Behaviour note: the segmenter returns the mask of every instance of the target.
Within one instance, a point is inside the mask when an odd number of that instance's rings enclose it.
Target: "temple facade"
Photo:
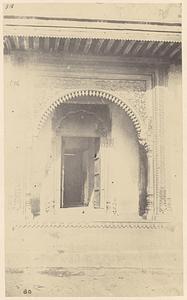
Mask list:
[[[7,4],[4,8],[4,71],[5,121],[5,211],[7,222],[6,228],[10,228],[12,240],[22,231],[29,233],[34,231],[37,236],[43,231],[56,231],[59,227],[64,240],[69,230],[74,230],[73,236],[79,232],[81,238],[77,243],[78,255],[74,261],[76,265],[100,265],[101,261],[106,265],[141,266],[134,255],[141,251],[143,264],[148,267],[171,266],[176,270],[181,264],[182,171],[182,144],[181,51],[181,6],[176,4],[152,5],[150,11],[149,4],[84,4],[47,4]],[[87,232],[88,254],[84,256],[80,241]],[[93,248],[94,236],[102,235],[101,229],[105,237],[94,252]],[[115,239],[120,253],[111,244]],[[135,12],[141,6],[142,14],[137,16]],[[67,247],[71,253],[72,240]],[[119,245],[120,240],[124,240],[124,245]],[[167,242],[159,244],[160,239]]]

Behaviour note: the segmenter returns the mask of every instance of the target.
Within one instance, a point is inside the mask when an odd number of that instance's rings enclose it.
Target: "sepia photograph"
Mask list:
[[[183,296],[183,197],[182,193],[183,167],[182,149],[183,143],[182,62],[182,4],[171,2],[150,3],[70,2],[21,2],[3,2],[3,76],[4,96],[4,186],[5,192],[4,211],[5,269],[5,297],[84,297],[158,297]]]

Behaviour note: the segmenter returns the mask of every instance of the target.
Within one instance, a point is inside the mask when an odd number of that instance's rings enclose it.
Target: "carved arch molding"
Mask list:
[[[76,98],[80,97],[89,96],[101,98],[108,101],[113,103],[120,107],[128,116],[132,122],[136,131],[137,137],[140,144],[144,146],[146,152],[149,151],[149,150],[151,146],[146,137],[143,123],[134,111],[130,105],[125,103],[125,101],[115,96],[110,93],[105,91],[91,90],[77,90],[69,93],[55,100],[43,113],[37,125],[35,136],[38,136],[39,133],[44,124],[57,107],[63,103],[67,103]]]

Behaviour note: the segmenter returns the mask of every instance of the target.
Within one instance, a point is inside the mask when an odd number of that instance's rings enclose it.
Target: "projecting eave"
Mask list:
[[[119,22],[110,21],[84,21],[76,19],[77,20],[67,20],[55,18],[51,19],[49,18],[45,18],[5,16],[4,19],[4,35],[9,36],[22,36],[45,37],[68,38],[73,38],[104,39],[127,40],[148,41],[181,42],[181,23],[143,22],[123,21]]]
[[[158,58],[170,60],[181,60],[181,24],[178,22],[142,21],[124,20],[105,20],[87,19],[33,16],[14,16],[8,15],[4,17],[4,31],[5,53],[9,53],[16,50],[28,50],[46,52],[58,52],[64,54],[69,53],[85,55],[91,54],[94,55],[117,55],[125,57],[135,57]]]

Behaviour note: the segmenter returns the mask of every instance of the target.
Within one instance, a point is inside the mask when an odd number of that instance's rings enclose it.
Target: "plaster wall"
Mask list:
[[[49,122],[44,125],[39,144],[44,146],[43,159],[37,162],[33,154],[38,151],[33,147],[35,139],[35,130],[42,114],[49,105],[64,94],[76,89],[85,89],[89,88],[102,89],[111,89],[111,93],[119,92],[119,96],[131,105],[138,116],[143,120],[147,134],[153,140],[157,138],[157,173],[159,177],[154,178],[157,182],[157,218],[165,218],[165,214],[180,211],[178,195],[181,189],[180,183],[181,175],[180,165],[181,157],[180,147],[181,143],[181,71],[179,66],[172,65],[163,76],[163,80],[159,79],[156,87],[151,90],[149,85],[147,93],[144,78],[138,74],[147,74],[158,69],[146,66],[129,66],[118,61],[98,62],[91,58],[87,60],[68,58],[64,59],[56,56],[17,53],[5,57],[5,136],[6,142],[5,147],[6,183],[7,206],[12,213],[24,215],[31,198],[37,194],[40,187],[35,185],[38,181],[37,177],[42,171],[44,158],[50,156],[50,147],[56,147],[50,130],[51,126]],[[117,129],[122,136],[122,128],[127,129],[121,122],[123,113],[119,108],[115,107],[120,113],[114,112],[113,134]],[[151,112],[151,99],[156,92],[157,104],[154,104],[156,117]],[[37,163],[39,172],[33,178],[32,169]],[[116,146],[120,140],[116,140],[112,149],[113,153],[121,148]],[[156,118],[159,130],[151,131],[155,126]],[[137,152],[136,145],[130,153]],[[136,200],[132,206],[136,211]],[[116,152],[121,158],[123,153]],[[136,79],[131,80],[136,73]],[[123,81],[121,75],[126,76]],[[136,174],[132,180],[136,181]],[[110,78],[119,78],[115,81]],[[115,165],[112,170],[115,174]],[[126,81],[128,76],[131,81]],[[122,169],[121,163],[118,170]],[[177,155],[178,159],[172,159]],[[114,190],[118,191],[117,185]],[[125,164],[123,167],[128,169]],[[137,194],[135,189],[133,193]]]
[[[137,74],[137,86],[134,82],[117,84],[111,78],[123,73],[136,74],[152,72],[148,67],[126,67],[117,62],[108,65],[99,63],[79,64],[70,64],[65,61],[61,64],[54,63],[54,58],[29,57],[19,56],[5,58],[5,177],[7,236],[6,266],[17,266],[25,261],[31,265],[37,262],[42,266],[49,264],[59,266],[60,262],[69,266],[75,265],[92,266],[107,265],[144,268],[159,267],[168,268],[172,267],[175,271],[181,268],[182,259],[182,239],[180,222],[175,222],[181,219],[181,200],[179,196],[181,192],[181,114],[181,87],[180,68],[172,65],[169,71],[168,82],[160,83],[151,92],[159,91],[159,101],[162,105],[162,128],[156,133],[159,137],[159,148],[162,154],[161,161],[162,174],[165,175],[160,179],[166,198],[162,193],[158,195],[158,199],[170,201],[171,205],[172,225],[163,228],[157,227],[152,230],[151,223],[147,223],[148,228],[139,227],[135,222],[124,227],[120,225],[118,229],[104,228],[63,228],[52,226],[54,219],[44,218],[42,227],[37,227],[38,223],[37,218],[28,221],[32,223],[33,228],[26,225],[20,229],[13,226],[25,223],[25,215],[30,206],[30,199],[41,194],[41,198],[45,199],[45,208],[53,209],[56,204],[54,200],[59,191],[53,189],[54,170],[53,165],[58,162],[60,155],[58,141],[56,144],[49,117],[39,134],[38,143],[35,143],[34,129],[44,110],[55,100],[61,97],[62,93],[71,91],[75,86],[79,89],[90,88],[90,79],[81,78],[86,69],[89,73],[91,78],[101,78],[95,82],[91,81],[91,88],[106,88],[106,84],[111,87],[111,93],[118,87],[122,97],[126,90],[131,97],[127,101],[138,99],[134,103],[135,110],[139,99],[143,99],[145,92],[145,84]],[[132,125],[127,116],[116,106],[110,104],[112,115],[112,136],[114,143],[109,152],[112,157],[118,157],[117,161],[109,161],[109,185],[108,196],[115,205],[115,194],[119,200],[116,210],[128,221],[135,221],[134,216],[137,212],[138,194],[137,184],[138,176],[138,146]],[[51,185],[50,189],[54,191],[53,200],[44,187]],[[165,213],[158,212],[158,217],[165,221]],[[48,254],[43,255],[46,245],[48,245]],[[44,179],[42,187],[40,183],[41,173]],[[42,149],[42,157],[35,154]],[[147,133],[154,139],[151,129]],[[80,211],[82,222],[86,218]],[[134,188],[127,191],[126,187],[130,185]],[[154,127],[154,117],[149,124]],[[121,187],[125,193],[120,194]],[[37,171],[33,177],[33,169]],[[67,239],[70,234],[73,239]],[[152,66],[152,71],[157,68]],[[115,136],[121,137],[115,140]],[[53,159],[56,152],[56,160]],[[124,156],[129,158],[124,160]],[[60,221],[65,221],[64,217]],[[38,244],[38,240],[42,242]]]

